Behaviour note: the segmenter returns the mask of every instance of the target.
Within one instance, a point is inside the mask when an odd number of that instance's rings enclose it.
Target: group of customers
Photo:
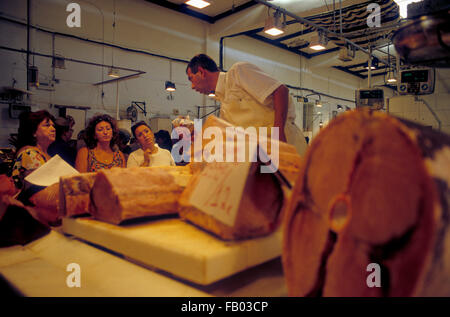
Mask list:
[[[73,124],[66,118],[55,119],[48,111],[43,110],[35,112],[26,112],[21,115],[18,133],[16,158],[13,166],[11,175],[17,188],[24,189],[25,184],[24,179],[27,175],[45,163],[56,153],[68,163],[74,166],[80,173],[90,172],[117,167],[156,166],[176,166],[170,151],[171,145],[166,147],[167,141],[160,143],[162,147],[158,146],[155,136],[146,122],[140,121],[131,127],[133,136],[139,145],[138,149],[132,152],[125,153],[120,150],[125,148],[120,145],[119,130],[114,119],[106,114],[94,116],[89,122],[82,135],[85,146],[81,146],[77,152],[76,147],[68,145],[73,131],[72,128]]]

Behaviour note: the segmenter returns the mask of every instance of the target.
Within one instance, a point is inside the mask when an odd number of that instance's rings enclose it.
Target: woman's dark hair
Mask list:
[[[198,72],[198,67],[200,66],[205,69],[211,72],[215,72],[219,71],[219,69],[215,61],[207,55],[203,54],[198,54],[192,58],[188,64],[186,70],[186,74],[189,68],[194,75]]]
[[[131,127],[132,132],[135,139],[137,139],[135,132],[135,131],[139,126],[144,125],[146,126],[151,130],[150,126],[144,121],[140,121],[138,122]]]
[[[85,131],[84,138],[86,144],[89,149],[94,149],[97,145],[97,141],[95,137],[95,129],[97,124],[101,122],[108,122],[111,126],[113,133],[112,140],[111,138],[110,145],[111,149],[114,151],[116,148],[118,137],[118,129],[115,120],[110,116],[106,114],[98,115],[91,118]]]
[[[54,123],[55,119],[47,110],[41,110],[36,112],[22,112],[19,117],[19,124],[17,146],[17,150],[25,146],[36,146],[37,139],[33,136],[36,132],[39,125],[43,120],[48,119]]]

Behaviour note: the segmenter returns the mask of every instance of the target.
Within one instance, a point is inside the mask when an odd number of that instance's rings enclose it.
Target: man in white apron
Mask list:
[[[214,93],[221,104],[220,117],[234,125],[245,128],[250,127],[279,127],[279,139],[295,146],[299,155],[304,155],[307,145],[305,138],[300,128],[295,125],[295,112],[292,99],[286,86],[265,73],[255,65],[244,62],[235,63],[226,73],[220,71],[214,61],[208,55],[200,54],[193,57],[187,67],[186,72],[194,90],[204,94]]]

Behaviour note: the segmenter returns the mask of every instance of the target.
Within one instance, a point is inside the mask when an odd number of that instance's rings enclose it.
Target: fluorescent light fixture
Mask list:
[[[317,100],[316,101],[316,106],[318,107],[322,107],[322,104],[320,100],[321,99]]]
[[[397,81],[397,79],[395,78],[389,78],[386,80],[390,83],[396,83]]]
[[[394,71],[390,69],[388,72],[387,82],[392,83],[396,83],[397,81],[396,77],[394,75]]]
[[[265,33],[270,35],[272,36],[276,36],[280,35],[284,33],[284,31],[274,27],[271,28],[264,31]]]
[[[208,97],[212,97],[210,98],[215,97],[215,93],[214,92],[210,92],[208,95]]]
[[[186,1],[185,4],[195,7],[199,9],[202,9],[210,5],[210,3],[206,1],[200,0],[188,0],[190,1]]]
[[[176,87],[174,83],[170,81],[166,81],[165,84],[165,90],[171,92],[176,90]]]
[[[375,70],[378,66],[379,62],[378,64],[378,59],[374,58],[375,59],[372,59],[370,68],[371,70]],[[369,62],[367,62],[366,66],[365,64],[365,69],[367,69],[368,71],[369,67]]]
[[[264,32],[272,36],[277,36],[284,33],[284,25],[280,19],[281,15],[280,11],[276,11],[273,16],[268,16],[265,22]]]
[[[112,67],[109,70],[108,75],[109,77],[118,78],[120,77],[119,72],[118,70]]]
[[[320,44],[316,44],[311,46],[310,47],[310,48],[317,51],[322,50],[326,49],[324,48],[326,47]]]
[[[328,41],[328,40],[324,33],[319,31],[317,35],[313,37],[314,38],[310,41],[309,48],[316,51],[322,50],[326,49],[326,48]]]

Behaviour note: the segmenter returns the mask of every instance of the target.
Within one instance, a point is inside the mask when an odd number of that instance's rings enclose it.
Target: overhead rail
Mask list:
[[[339,33],[333,32],[328,29],[321,26],[311,21],[301,17],[284,9],[269,2],[264,0],[253,0],[259,3],[267,6],[285,14],[286,15],[291,17],[299,22],[310,26],[325,33],[327,36],[340,38],[341,39],[350,45],[363,52],[369,56],[376,58],[380,61],[389,66],[389,63],[380,58],[373,55],[370,51],[351,41]]]
[[[114,79],[99,83],[92,84],[95,85],[99,85],[103,83],[108,83],[126,79],[140,75],[146,73],[144,71],[127,68],[116,66],[112,66],[116,69],[133,72],[135,72],[135,74],[133,74]],[[49,58],[54,58],[54,56],[52,55],[46,54],[30,51],[28,51],[24,49],[18,49],[2,46],[0,46],[0,49],[2,49],[21,53],[26,54],[34,55]],[[65,58],[64,56],[64,60],[79,63],[96,66],[103,67],[113,67],[110,65],[108,65],[91,62],[76,59],[70,58]]]

